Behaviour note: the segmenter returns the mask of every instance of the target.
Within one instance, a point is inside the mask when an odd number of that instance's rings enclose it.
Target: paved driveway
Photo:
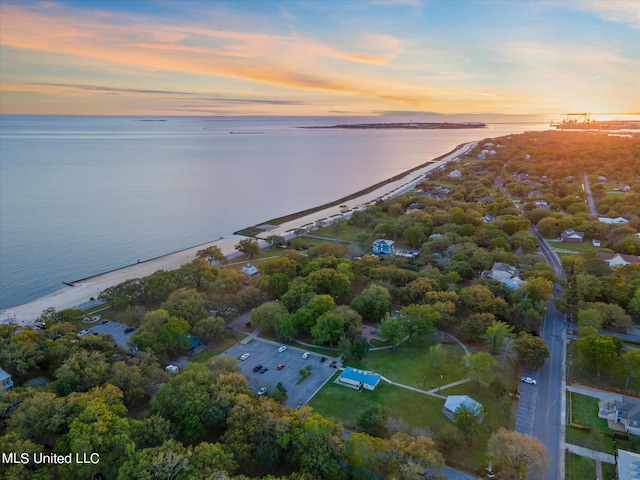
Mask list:
[[[246,345],[236,344],[221,355],[234,357],[239,359],[242,354],[249,353],[249,357],[243,361],[239,360],[239,364],[242,374],[247,377],[249,386],[256,392],[263,386],[269,391],[274,390],[278,382],[282,382],[287,391],[289,397],[285,405],[295,407],[300,404],[305,405],[311,398],[330,378],[337,370],[329,367],[330,360],[321,364],[321,355],[311,352],[309,358],[303,360],[302,355],[306,350],[290,346],[283,352],[277,352],[279,345],[259,338]],[[300,378],[299,370],[308,365],[312,365],[311,375],[299,385],[295,384]],[[253,368],[258,365],[266,366],[268,370],[264,373],[254,372]],[[286,364],[282,370],[277,370],[277,365],[282,363]]]

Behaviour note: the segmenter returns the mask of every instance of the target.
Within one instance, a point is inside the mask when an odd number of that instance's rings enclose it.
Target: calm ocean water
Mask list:
[[[229,235],[238,229],[340,198],[432,159],[467,141],[548,128],[549,117],[460,116],[366,117],[168,117],[163,119],[144,117],[15,116],[0,115],[0,310],[25,303],[62,288],[68,282]],[[394,130],[315,130],[295,128],[299,126],[408,121],[485,121],[487,129],[420,131]]]

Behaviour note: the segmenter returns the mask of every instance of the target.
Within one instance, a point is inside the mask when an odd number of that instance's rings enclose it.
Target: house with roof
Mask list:
[[[256,275],[260,272],[259,271],[256,267],[249,263],[246,264],[246,265],[242,267],[241,271],[247,275],[247,276],[251,277]]]
[[[452,395],[447,397],[442,412],[448,418],[453,421],[455,420],[454,415],[457,410],[463,405],[476,411],[482,422],[483,408],[482,404],[466,395]]]
[[[379,255],[384,256],[393,255],[395,251],[395,242],[391,240],[382,239],[378,239],[373,242],[373,255]]]
[[[377,386],[381,380],[381,376],[371,371],[362,370],[347,366],[341,373],[338,378],[338,382],[346,386],[360,390],[365,389],[373,391]]]
[[[547,209],[549,208],[549,205],[547,201],[543,200],[536,200],[534,203],[536,208]]]
[[[615,253],[598,252],[598,256],[606,262],[610,267],[614,268],[618,266],[627,265],[640,262],[640,256]]]
[[[601,400],[599,403],[599,409],[598,416],[608,421],[609,427],[613,430],[622,429],[627,433],[633,435],[640,435],[640,399],[633,397],[621,395],[621,400]]]
[[[571,228],[568,228],[563,231],[561,235],[562,242],[573,243],[583,243],[584,239],[584,232],[578,232]]]
[[[0,369],[0,391],[4,391],[5,390],[13,387],[14,386],[11,375],[1,368]]]
[[[618,449],[617,454],[617,467],[616,465],[617,480],[640,480],[640,453],[626,451],[624,450]]]
[[[508,264],[501,262],[495,262],[491,270],[484,271],[481,275],[484,278],[490,278],[498,281],[506,285],[508,289],[514,290],[526,282],[519,278],[519,272],[517,268]]]
[[[451,171],[447,176],[453,178],[460,178],[462,175],[461,171],[456,169],[456,170]]]

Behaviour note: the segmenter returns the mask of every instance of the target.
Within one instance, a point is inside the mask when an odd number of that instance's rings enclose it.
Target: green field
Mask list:
[[[596,478],[596,461],[593,459],[576,455],[568,452],[565,456],[565,480],[582,480]],[[602,462],[602,480],[615,479],[615,467],[614,465]]]

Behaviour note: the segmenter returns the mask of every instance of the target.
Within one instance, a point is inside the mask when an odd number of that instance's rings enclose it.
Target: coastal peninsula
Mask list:
[[[314,129],[403,129],[412,130],[455,129],[478,128],[486,128],[486,124],[482,122],[463,122],[459,123],[443,122],[401,122],[397,123],[376,123],[354,124],[343,124],[324,126],[303,126],[297,128]]]

